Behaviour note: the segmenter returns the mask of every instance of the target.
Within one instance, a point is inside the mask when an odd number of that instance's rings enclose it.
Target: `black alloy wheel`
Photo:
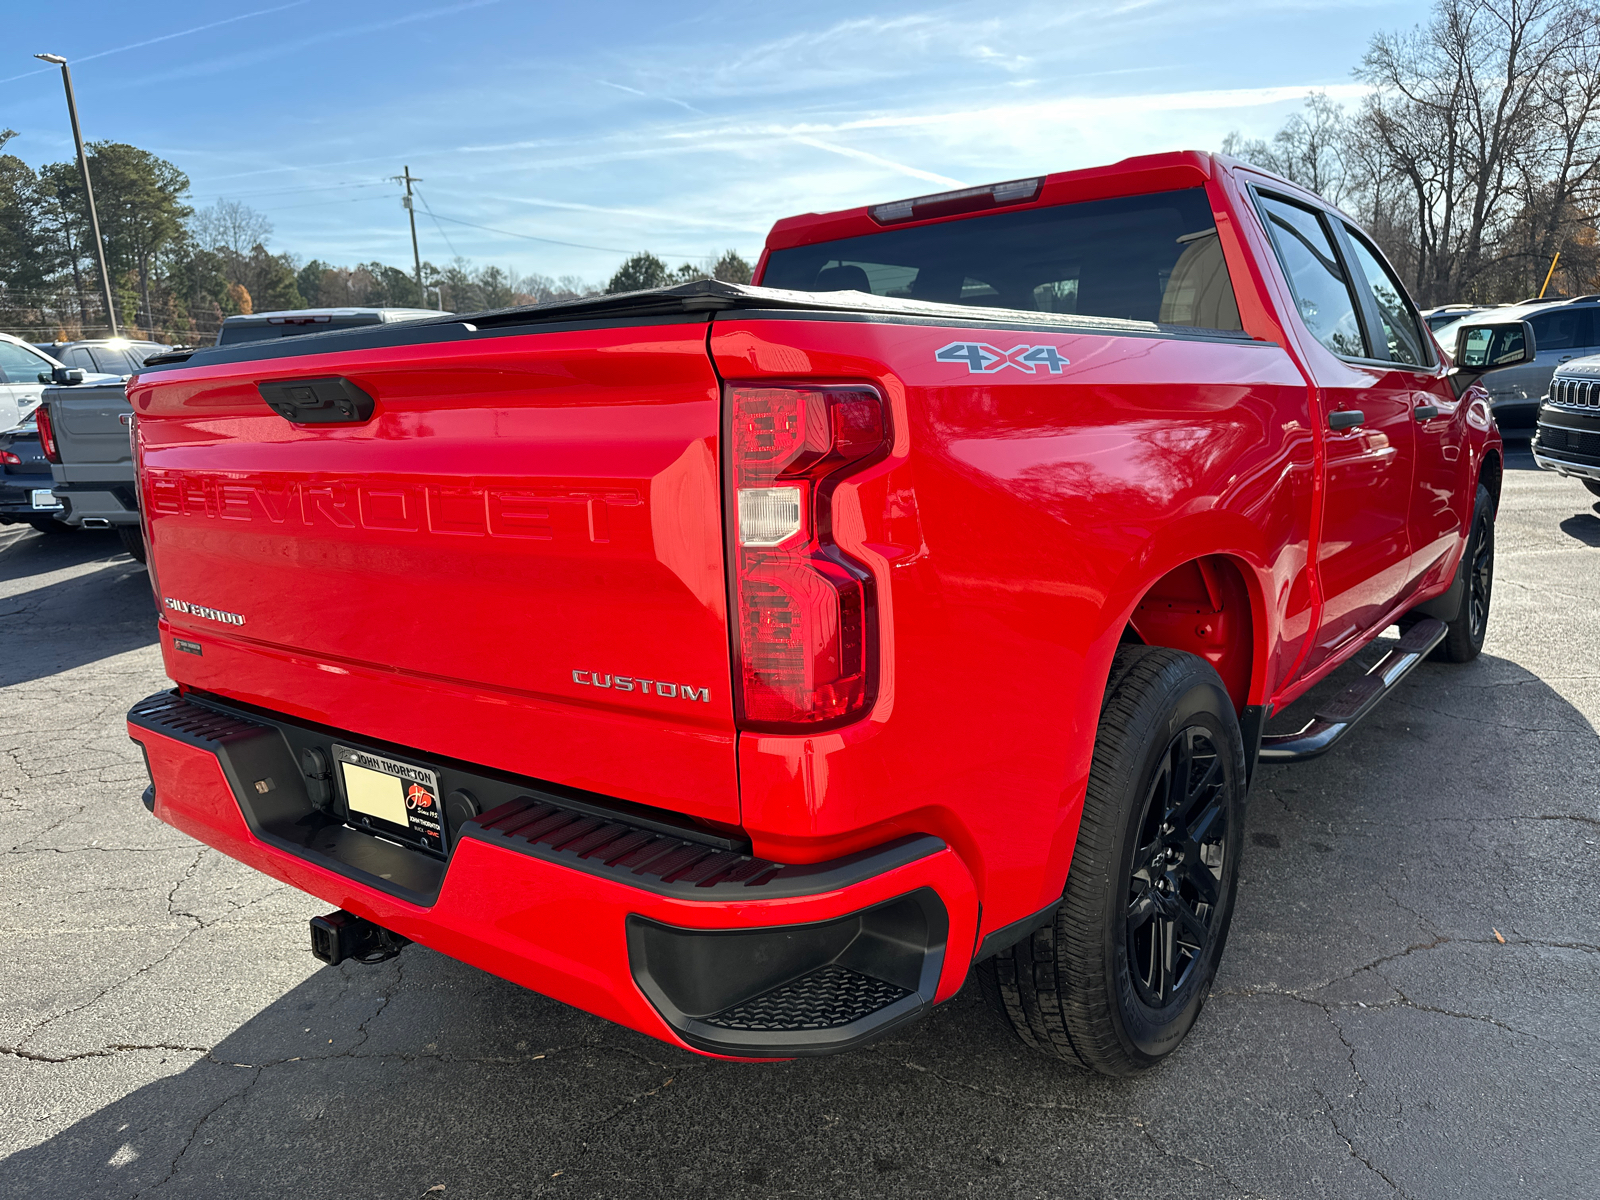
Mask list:
[[[1460,600],[1455,616],[1446,622],[1448,632],[1430,657],[1436,661],[1467,663],[1477,658],[1484,644],[1492,599],[1496,502],[1485,486],[1477,487],[1471,524],[1459,571]]]
[[[1238,886],[1246,780],[1242,737],[1232,699],[1211,665],[1197,656],[1165,648],[1131,645],[1117,650],[1108,679],[1077,839],[1062,900],[1050,922],[976,967],[980,989],[1025,1045],[1107,1075],[1124,1078],[1154,1067],[1180,1046],[1205,1004],[1227,937]]]
[[[1231,783],[1228,763],[1205,728],[1190,725],[1174,736],[1164,752],[1162,764],[1149,789],[1127,872],[1126,953],[1130,978],[1140,1001],[1152,1010],[1166,1009],[1184,997],[1199,964],[1207,960],[1226,867],[1228,823],[1226,797]]]
[[[1480,646],[1485,637],[1493,583],[1494,551],[1494,521],[1491,511],[1481,509],[1476,512],[1471,544],[1473,556],[1468,575],[1469,631],[1473,641]]]

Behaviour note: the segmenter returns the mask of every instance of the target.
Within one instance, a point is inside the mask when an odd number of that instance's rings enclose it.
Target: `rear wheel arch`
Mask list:
[[[1266,629],[1264,605],[1252,570],[1246,562],[1222,552],[1181,562],[1148,585],[1128,619],[1120,641],[1168,648],[1196,655],[1210,663],[1222,679],[1237,712],[1242,714],[1251,697],[1264,694],[1266,657],[1260,645]]]

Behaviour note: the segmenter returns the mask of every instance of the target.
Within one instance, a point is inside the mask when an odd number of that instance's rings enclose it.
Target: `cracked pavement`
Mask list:
[[[1486,654],[1471,667],[1425,664],[1347,742],[1314,763],[1261,770],[1252,791],[1239,908],[1211,1001],[1186,1045],[1163,1068],[1131,1082],[1087,1076],[1024,1049],[968,989],[921,1022],[851,1056],[762,1066],[701,1060],[414,946],[383,965],[323,968],[310,956],[305,921],[326,906],[204,848],[149,816],[138,801],[146,773],[122,723],[131,703],[164,686],[147,578],[107,533],[45,538],[19,526],[0,529],[0,860],[0,909],[8,950],[0,978],[0,1197],[524,1197],[548,1195],[1174,1197],[1579,1197],[1600,1195],[1600,757],[1600,556],[1593,499],[1578,483],[1533,470],[1525,445],[1512,444],[1499,523],[1497,583]],[[1373,649],[1279,719],[1288,727],[1382,651]]]

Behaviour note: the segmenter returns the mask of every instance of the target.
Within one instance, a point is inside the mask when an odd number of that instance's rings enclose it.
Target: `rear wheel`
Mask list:
[[[139,563],[146,563],[146,550],[141,528],[137,525],[119,525],[117,529],[124,549]]]
[[[1600,481],[1585,478],[1581,480],[1586,489],[1596,496],[1600,496]]]
[[[1480,655],[1485,638],[1493,585],[1495,507],[1493,496],[1481,484],[1477,490],[1471,528],[1460,568],[1463,582],[1461,602],[1457,614],[1447,624],[1447,634],[1431,657],[1439,660],[1460,663],[1470,662]]]
[[[1226,940],[1236,895],[1245,788],[1244,752],[1237,718],[1221,680],[1205,660],[1170,649],[1132,646],[1118,650],[1105,698],[1078,839],[1061,907],[1052,923],[977,968],[980,987],[1026,1045],[1108,1075],[1128,1076],[1156,1065],[1179,1045],[1203,1007]]]

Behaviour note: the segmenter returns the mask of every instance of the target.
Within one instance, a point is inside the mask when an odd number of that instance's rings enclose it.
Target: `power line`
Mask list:
[[[422,200],[425,209],[430,217],[434,221],[436,228],[450,250],[453,257],[459,256],[447,234],[439,223],[439,218],[434,214],[425,198],[418,189],[418,198]]]

